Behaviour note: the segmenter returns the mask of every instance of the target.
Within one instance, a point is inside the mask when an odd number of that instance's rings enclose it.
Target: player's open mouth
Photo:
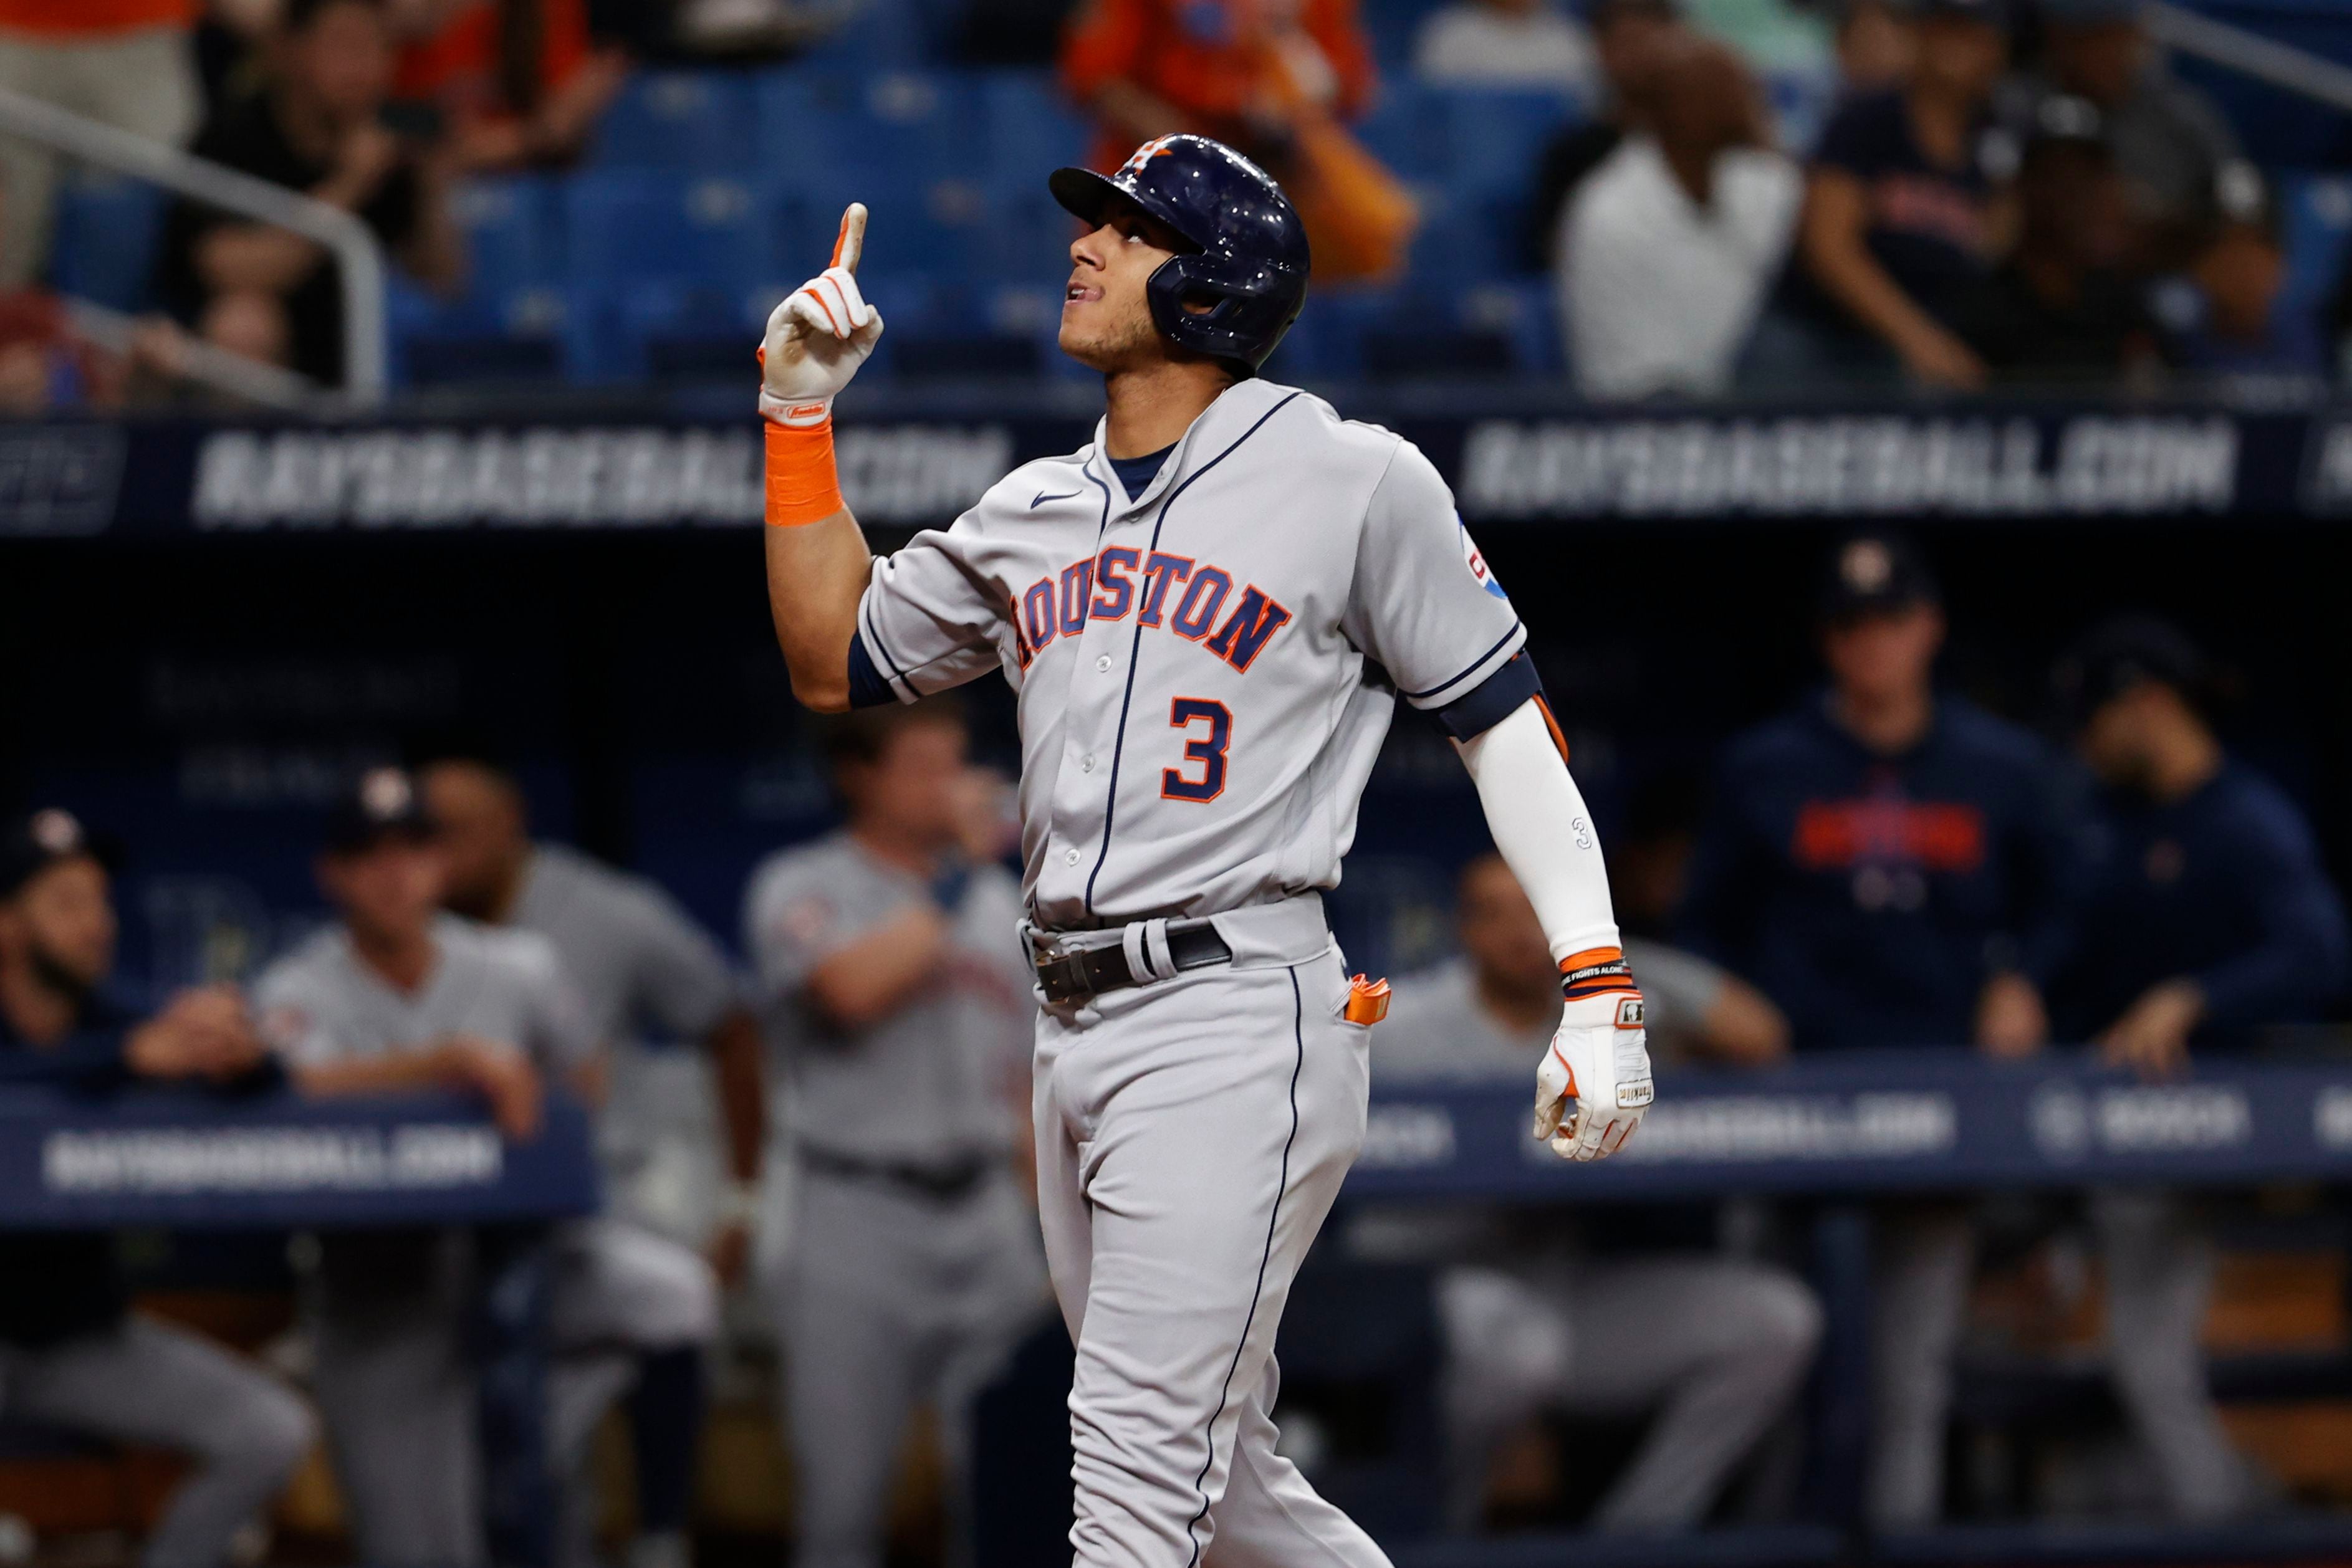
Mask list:
[[[1102,297],[1102,289],[1073,281],[1066,287],[1066,304],[1084,301],[1099,300]]]

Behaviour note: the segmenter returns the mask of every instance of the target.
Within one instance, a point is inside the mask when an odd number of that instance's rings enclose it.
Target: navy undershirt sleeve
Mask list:
[[[854,632],[848,653],[847,674],[850,706],[854,709],[880,706],[897,701],[897,694],[875,664],[863,641],[862,631]]]
[[[1531,698],[1542,696],[1545,692],[1533,663],[1524,650],[1501,665],[1481,684],[1464,695],[1432,711],[1448,734],[1457,741],[1467,741],[1501,722]]]

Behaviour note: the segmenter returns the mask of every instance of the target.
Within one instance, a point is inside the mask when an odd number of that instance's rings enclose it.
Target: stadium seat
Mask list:
[[[592,162],[605,167],[651,167],[721,170],[749,167],[758,160],[752,82],[744,73],[711,69],[641,71],[631,78],[605,113],[597,129]]]
[[[1092,136],[1087,121],[1070,104],[1048,73],[1024,71],[988,72],[980,86],[986,130],[989,168],[992,180],[1017,187],[1024,183],[1041,188],[1045,176],[1055,167],[1083,163]]]
[[[549,287],[561,277],[561,227],[556,183],[541,176],[473,179],[457,185],[451,195],[452,214],[466,241],[468,295],[499,299],[515,291]]]
[[[555,338],[545,336],[445,336],[427,334],[408,338],[404,346],[404,379],[411,386],[492,385],[551,382],[560,378],[563,368],[561,348]]]
[[[52,280],[59,292],[127,312],[146,308],[156,244],[169,201],[168,193],[138,179],[86,176],[65,182],[58,191],[51,266]]]
[[[1531,187],[1543,149],[1558,131],[1581,116],[1572,99],[1551,91],[1449,89],[1437,96],[1443,107],[1442,131],[1448,162],[1447,177],[1454,191],[1480,197],[1523,196]]]
[[[1443,178],[1447,169],[1442,126],[1437,121],[1439,95],[1406,78],[1384,84],[1370,113],[1352,129],[1367,148],[1398,176],[1416,184]]]
[[[573,177],[563,192],[567,271],[574,287],[601,287],[632,281],[731,282],[746,286],[778,265],[767,252],[776,236],[763,188],[733,176],[709,175],[682,180],[673,173],[630,171],[589,172]]]
[[[761,78],[757,91],[758,139],[761,146],[794,149],[794,156],[775,167],[775,177],[788,185],[820,179],[856,183],[877,212],[928,181],[953,177],[977,178],[985,171],[987,152],[980,92],[970,76],[940,71],[885,70],[858,78],[803,70],[774,72]]]
[[[2352,251],[2352,177],[2336,173],[2305,173],[2282,176],[2280,196],[2288,272],[2286,297],[2314,308],[2326,302],[2343,277],[2348,251]]]

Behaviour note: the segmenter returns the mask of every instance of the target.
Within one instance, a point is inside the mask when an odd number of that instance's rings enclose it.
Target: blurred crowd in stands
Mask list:
[[[2273,389],[2330,382],[2345,313],[2325,286],[2291,287],[2280,191],[2211,101],[2175,76],[2138,0],[1464,0],[1430,6],[1319,0],[1282,7],[1215,0],[979,0],[946,17],[912,0],[0,0],[0,85],[358,214],[423,298],[461,299],[504,284],[468,267],[465,193],[520,175],[677,160],[599,140],[599,120],[644,72],[829,73],[877,83],[897,69],[1009,73],[1024,83],[1052,62],[1065,107],[1035,110],[1036,125],[971,127],[1042,160],[1085,157],[1108,169],[1147,137],[1184,129],[1228,139],[1290,183],[1316,241],[1318,312],[1341,308],[1350,323],[1402,318],[1433,287],[1450,294],[1430,325],[1476,335],[1486,287],[1550,277],[1549,319],[1517,329],[1538,346],[1488,358],[1436,344],[1390,373],[1563,375],[1591,399],[2020,385],[2136,390],[2224,381]],[[10,314],[0,391],[18,413],[71,401],[112,406],[185,391],[173,331],[331,383],[341,374],[340,284],[317,243],[184,199],[173,203],[133,281],[156,317],[142,334],[79,307]],[[0,138],[0,287],[88,273],[50,265],[60,158],[29,142]],[[774,118],[715,124],[692,133],[760,176],[793,180],[822,96]],[[878,212],[963,204],[985,224],[1055,226],[1051,206],[1007,205],[995,189],[943,196],[930,172],[877,163],[863,193]],[[781,292],[809,265],[774,230],[734,227],[701,242],[760,254],[708,260],[699,272]],[[1549,139],[1531,161],[1497,118],[1431,119],[1441,101],[1536,102]],[[1304,380],[1378,371],[1343,351],[1315,357],[1306,333],[1286,364]],[[1050,284],[1054,235],[1035,235],[1021,255],[1032,286]],[[82,225],[54,243],[79,248],[144,242]],[[1477,239],[1500,211],[1517,232],[1499,247]],[[582,353],[538,373],[599,374]],[[808,145],[861,133],[848,120]],[[1093,127],[1062,140],[1069,110]]]

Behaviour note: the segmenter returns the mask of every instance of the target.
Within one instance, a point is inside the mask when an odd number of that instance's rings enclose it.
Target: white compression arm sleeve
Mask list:
[[[1532,698],[1495,726],[1457,747],[1479,794],[1493,840],[1534,906],[1556,961],[1595,947],[1616,947],[1620,943],[1602,857],[1590,815],[1543,712]]]

